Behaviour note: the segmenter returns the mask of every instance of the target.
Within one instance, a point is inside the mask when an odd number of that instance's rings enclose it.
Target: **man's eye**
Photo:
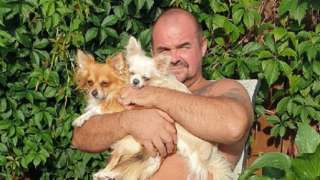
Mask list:
[[[167,49],[162,49],[158,50],[159,55],[160,54],[163,54],[168,53],[169,50]]]
[[[88,80],[87,83],[90,87],[91,86],[94,84],[92,80]]]
[[[190,47],[190,45],[185,45],[180,48],[189,49]]]
[[[99,84],[103,87],[106,87],[110,84],[106,81],[103,81]]]

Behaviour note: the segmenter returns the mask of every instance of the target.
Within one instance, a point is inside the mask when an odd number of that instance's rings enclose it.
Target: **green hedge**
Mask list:
[[[290,129],[297,133],[296,141],[301,154],[315,152],[320,140],[319,133],[310,130],[310,123],[317,123],[320,119],[320,52],[320,38],[319,11],[320,3],[315,0],[281,0],[272,5],[272,1],[238,0],[231,1],[213,0],[199,0],[195,1],[179,0],[156,1],[152,0],[84,0],[73,1],[59,0],[0,0],[0,178],[29,177],[33,179],[64,179],[71,178],[90,179],[91,174],[104,166],[106,154],[90,154],[71,149],[70,144],[72,133],[71,122],[80,114],[84,107],[83,97],[75,90],[73,79],[75,49],[81,48],[94,54],[100,60],[121,50],[131,34],[138,37],[145,49],[150,48],[150,25],[163,9],[170,7],[181,7],[193,13],[202,24],[209,41],[209,50],[204,62],[204,74],[209,79],[217,79],[226,77],[239,79],[256,78],[261,80],[261,87],[256,102],[256,116],[267,115],[269,123],[273,125],[272,136],[283,137]],[[246,174],[248,178],[254,171]]]

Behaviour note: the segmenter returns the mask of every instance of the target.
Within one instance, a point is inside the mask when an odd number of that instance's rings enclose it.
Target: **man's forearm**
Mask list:
[[[156,102],[156,106],[166,112],[181,125],[195,135],[209,141],[227,144],[233,143],[241,138],[245,135],[244,131],[246,131],[250,125],[250,121],[248,121],[250,114],[246,108],[239,102],[227,97],[208,97],[196,96],[170,90],[163,90],[168,92],[163,93],[164,96],[160,97],[158,102]],[[249,102],[242,102],[247,104]]]
[[[127,134],[121,125],[120,120],[121,112],[119,113],[107,114],[94,116],[81,127],[75,128],[73,132],[72,145],[76,148],[83,151],[92,152],[101,152],[107,150],[111,144],[120,139],[126,136]]]

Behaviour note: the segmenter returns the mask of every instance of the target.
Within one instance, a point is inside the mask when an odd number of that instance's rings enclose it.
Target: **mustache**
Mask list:
[[[171,62],[169,68],[184,67],[189,67],[189,64],[182,60],[179,60],[175,62]]]

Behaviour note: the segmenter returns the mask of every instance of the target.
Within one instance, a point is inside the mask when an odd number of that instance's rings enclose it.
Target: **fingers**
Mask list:
[[[153,138],[153,143],[154,145],[157,149],[160,154],[161,157],[166,157],[167,154],[165,145],[164,144],[160,138],[155,138],[154,140]]]
[[[162,132],[160,137],[165,144],[167,154],[170,154],[174,152],[175,146],[173,138],[165,131]]]
[[[177,133],[176,129],[174,125],[169,123],[165,123],[165,126],[164,127],[168,133],[169,133],[173,140],[173,142],[176,146],[177,142]]]
[[[148,154],[154,157],[157,155],[157,151],[155,147],[154,146],[151,141],[147,141],[143,143],[144,146]]]

